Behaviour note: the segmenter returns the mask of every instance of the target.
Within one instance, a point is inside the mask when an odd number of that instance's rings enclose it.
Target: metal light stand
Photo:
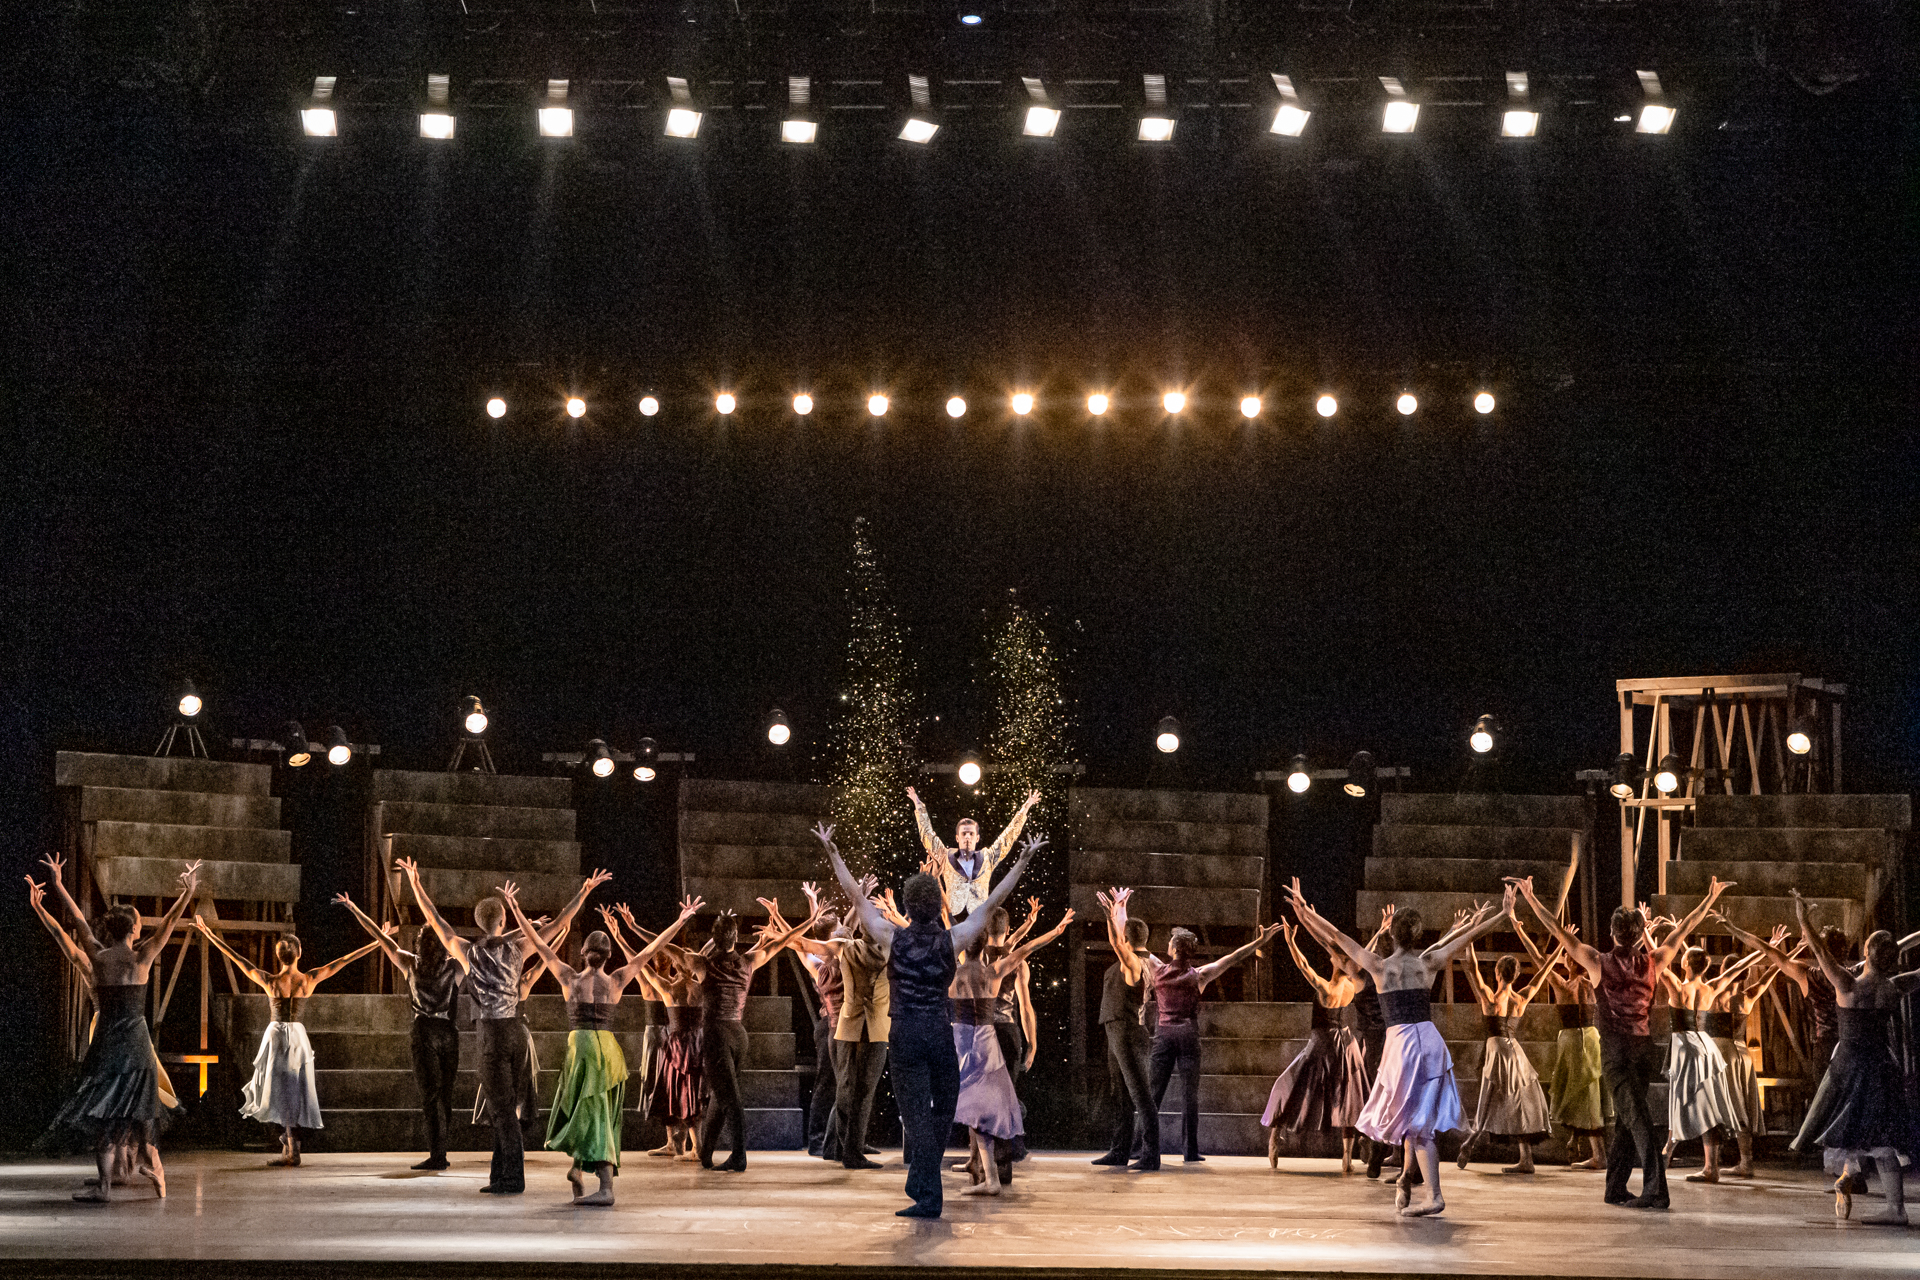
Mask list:
[[[479,762],[476,767],[477,771],[492,774],[497,773],[485,740],[479,736],[467,735],[461,739],[447,768],[447,772],[460,772],[465,754],[470,746],[473,749]]]
[[[153,755],[163,757],[169,755],[173,746],[184,728],[189,757],[210,758],[203,738],[197,726],[189,720],[181,719],[168,728]]]

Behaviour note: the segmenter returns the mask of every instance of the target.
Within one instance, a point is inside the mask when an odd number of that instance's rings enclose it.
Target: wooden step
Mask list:
[[[390,839],[392,858],[411,858],[424,869],[475,871],[515,875],[535,874],[578,876],[580,872],[580,844],[570,841],[395,833]]]
[[[1251,824],[1131,820],[1086,816],[1074,824],[1073,833],[1076,859],[1086,850],[1133,854],[1152,853],[1264,860],[1268,847],[1265,827]]]
[[[468,805],[498,807],[572,809],[573,780],[565,777],[535,777],[492,774],[470,771],[456,773],[385,770],[375,770],[372,776],[372,800],[447,805]]]
[[[1381,795],[1381,825],[1431,825],[1520,828],[1555,828],[1571,831],[1585,831],[1589,824],[1586,798],[1579,796],[1533,796],[1478,793],[1398,793],[1386,790]]]
[[[832,800],[832,788],[816,784],[698,779],[684,779],[680,787],[680,808],[684,811],[707,811],[726,814],[763,813],[803,816],[811,822],[827,819]]]
[[[1667,886],[1672,895],[1704,895],[1713,876],[1736,885],[1725,901],[1735,897],[1788,898],[1792,888],[1811,898],[1851,899],[1861,903],[1868,899],[1870,870],[1857,864],[1833,862],[1735,862],[1691,857],[1684,861],[1668,863]]]
[[[61,787],[102,787],[123,789],[181,791],[265,797],[270,794],[272,773],[271,765],[211,761],[204,758],[178,756],[160,757],[78,752],[56,752],[55,785]]]
[[[684,844],[680,847],[682,874],[690,885],[694,880],[748,880],[828,883],[832,879],[830,865],[818,840],[802,845],[762,845]]]
[[[1364,883],[1368,889],[1386,891],[1428,891],[1474,893],[1498,898],[1505,890],[1504,877],[1533,877],[1536,893],[1549,900],[1556,891],[1568,864],[1564,861],[1527,861],[1489,858],[1477,859],[1434,857],[1370,857],[1365,860]]]
[[[1901,840],[1897,832],[1883,828],[1792,828],[1701,827],[1681,829],[1678,858],[1688,861],[1812,863],[1853,863],[1865,866],[1883,866],[1898,858]]]
[[[1389,890],[1361,889],[1356,896],[1356,919],[1366,922],[1368,935],[1377,926],[1381,911],[1385,906],[1393,905],[1398,909],[1417,908],[1423,917],[1426,939],[1430,944],[1451,927],[1454,911],[1473,909],[1477,902],[1492,901],[1497,912],[1505,887],[1501,885],[1491,891],[1476,893],[1422,890]],[[1537,922],[1527,919],[1530,932],[1538,934]],[[1510,926],[1504,925],[1494,936],[1510,932]],[[1536,894],[1546,887],[1536,882]]]
[[[745,846],[770,845],[797,848],[818,843],[811,830],[815,824],[831,817],[826,810],[808,813],[741,811],[714,811],[683,809],[679,816],[679,839],[682,845],[728,845]]]
[[[1498,826],[1383,824],[1373,828],[1373,855],[1382,858],[1500,859],[1556,863],[1563,869],[1571,859],[1573,841],[1579,832],[1550,827],[1502,827]]]
[[[1699,797],[1694,812],[1694,828],[1872,828],[1906,830],[1912,828],[1910,795],[1851,795],[1807,794],[1730,796],[1706,794]]]
[[[96,823],[91,853],[96,860],[120,858],[235,863],[284,864],[291,862],[291,831],[223,826],[204,826],[103,820]]]
[[[1784,925],[1798,934],[1791,897],[1746,896],[1737,889],[1718,900],[1717,908],[1721,914],[1746,931],[1765,937],[1777,925]],[[1815,927],[1838,925],[1857,941],[1865,922],[1865,913],[1861,902],[1852,899],[1810,898],[1806,900],[1813,913]],[[1698,904],[1700,896],[1689,894],[1654,895],[1649,904],[1656,915],[1682,916]],[[1698,932],[1705,934],[1725,934],[1721,927],[1709,921]]]
[[[258,902],[299,903],[301,867],[282,863],[203,861],[199,870],[198,893],[205,898]],[[182,859],[113,857],[96,859],[94,866],[95,881],[103,893],[110,896],[148,896],[172,898],[180,892],[179,876],[185,865]]]
[[[1212,792],[1151,789],[1073,788],[1070,822],[1076,834],[1086,820],[1193,823],[1249,826],[1265,829],[1268,818],[1268,797],[1263,793]]]
[[[119,822],[176,824],[197,827],[223,827],[273,830],[280,828],[280,798],[264,795],[88,786],[81,788],[80,818],[82,822],[114,821]]]
[[[423,867],[419,870],[423,887],[431,900],[441,909],[469,909],[482,898],[495,894],[503,881],[511,880],[518,886],[520,904],[530,915],[549,914],[560,910],[577,893],[584,877],[578,874],[558,874],[512,870],[466,870]],[[413,906],[411,889],[404,875],[396,871],[389,871],[389,885],[395,900]]]
[[[1217,854],[1185,854],[1160,848],[1158,852],[1113,851],[1113,847],[1084,844],[1070,852],[1069,875],[1073,883],[1099,886],[1145,887],[1260,888],[1265,866],[1264,857]]]
[[[380,832],[419,835],[460,836],[571,842],[576,838],[576,813],[570,808],[385,801],[375,808]]]
[[[1143,886],[1136,889],[1128,905],[1129,915],[1148,921],[1152,926],[1179,925],[1194,929],[1217,926],[1251,927],[1257,923],[1261,896],[1258,888],[1245,889]],[[1106,886],[1077,881],[1070,887],[1070,904],[1082,920],[1099,920],[1102,911],[1096,896]]]

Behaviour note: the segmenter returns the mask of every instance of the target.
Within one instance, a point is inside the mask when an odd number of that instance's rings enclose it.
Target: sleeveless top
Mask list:
[[[707,957],[707,976],[702,985],[703,1004],[714,1021],[742,1021],[744,1015],[753,973],[751,961],[746,953],[733,951],[715,953]]]
[[[954,1022],[965,1025],[991,1025],[996,1021],[997,997],[956,997],[951,999],[951,1016]]]
[[[1379,992],[1381,1009],[1387,1026],[1408,1025],[1431,1021],[1431,995],[1427,988],[1413,988]]]
[[[935,920],[895,930],[888,959],[888,973],[891,998],[891,1014],[894,1020],[908,1019],[950,1021],[948,993],[957,967],[950,932]]]
[[[816,958],[809,966],[820,1004],[820,1015],[830,1023],[836,1022],[844,993],[843,976],[837,955],[830,955]]]
[[[1353,1016],[1356,1021],[1357,1032],[1363,1039],[1383,1037],[1386,1024],[1381,1007],[1378,990],[1371,974],[1363,971],[1362,978],[1363,986],[1350,1006],[1354,1011]]]
[[[1160,967],[1153,977],[1155,996],[1159,1011],[1159,1022],[1163,1024],[1182,1024],[1195,1022],[1201,998],[1200,980],[1196,969],[1191,966],[1177,968],[1169,963]]]
[[[679,1033],[684,1034],[703,1030],[705,1010],[700,1004],[686,1006],[666,1006],[666,1024],[669,1034]]]
[[[1344,1025],[1340,1010],[1332,1009],[1320,1004],[1317,1000],[1311,1004],[1310,1025],[1311,1029],[1333,1029]]]
[[[585,1002],[577,1003],[569,1001],[567,1007],[570,1030],[610,1030],[617,1005],[613,1003]]]
[[[274,1022],[299,1023],[301,1006],[305,1002],[301,999],[292,997],[283,997],[268,991],[270,1014],[270,1020]]]
[[[1620,1036],[1643,1037],[1649,1035],[1649,1012],[1656,984],[1653,974],[1653,958],[1650,952],[1638,950],[1622,953],[1616,948],[1600,954],[1600,981],[1598,989],[1599,1026],[1604,1033]]]
[[[523,956],[518,938],[501,936],[472,938],[468,943],[470,969],[467,991],[475,1007],[475,1016],[482,1020],[496,1020],[517,1016],[519,1003],[518,985],[522,975]]]
[[[416,962],[408,976],[410,1006],[415,1017],[449,1019],[453,1018],[458,987],[462,975],[457,964],[450,959],[444,959],[433,974],[423,974]]]
[[[116,1021],[134,1018],[145,1020],[144,1003],[148,990],[148,984],[116,984],[94,987],[94,993],[97,1007],[99,1027],[104,1027]]]
[[[1144,1008],[1148,986],[1145,981],[1132,985],[1127,984],[1124,967],[1117,961],[1107,968],[1102,980],[1102,992],[1098,1020],[1102,1026],[1110,1022],[1130,1022],[1144,1026]]]
[[[1573,1029],[1584,1028],[1591,1025],[1588,1007],[1582,1003],[1564,1003],[1554,1006],[1558,1012],[1562,1029]]]
[[[1520,1019],[1520,1015],[1483,1015],[1486,1035],[1490,1038],[1515,1038]]]
[[[1003,981],[1001,992],[995,997],[992,1021],[997,1024],[1018,1024],[1016,975],[1011,974]]]
[[[1810,970],[1807,995],[1807,1002],[1813,1038],[1831,1040],[1840,1035],[1837,1017],[1838,1009],[1835,990],[1822,971],[1816,967]]]
[[[1836,1005],[1838,1039],[1840,1044],[1858,1051],[1862,1050],[1891,1059],[1888,1031],[1895,1008],[1844,1008]]]
[[[1735,1016],[1731,1011],[1714,1009],[1705,1011],[1703,1030],[1711,1037],[1726,1039],[1733,1039],[1735,1031]]]

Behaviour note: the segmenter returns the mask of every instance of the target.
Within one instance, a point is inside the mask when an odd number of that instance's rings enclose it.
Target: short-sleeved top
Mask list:
[[[1158,967],[1152,978],[1158,1011],[1158,1022],[1164,1024],[1188,1023],[1196,1020],[1201,997],[1200,975],[1194,966],[1177,966],[1169,962]]]
[[[950,932],[937,921],[915,923],[894,932],[888,963],[892,1016],[897,1019],[936,1020],[950,1023],[949,990],[956,972],[957,964]]]
[[[452,1019],[461,975],[460,967],[450,959],[444,959],[432,973],[423,973],[420,964],[416,961],[408,975],[409,1000],[414,1016],[424,1018]]]
[[[522,944],[517,936],[500,935],[478,937],[468,941],[469,966],[468,993],[474,1004],[477,1017],[484,1020],[511,1018],[518,1014],[519,987],[524,959]]]
[[[841,980],[841,993],[835,1039],[857,1043],[864,1037],[868,1043],[887,1043],[890,1031],[890,989],[887,960],[876,946],[862,937],[842,944],[838,966]]]
[[[1107,968],[1102,981],[1102,996],[1099,1011],[1098,1023],[1102,1025],[1112,1022],[1129,1022],[1143,1026],[1148,983],[1144,981],[1134,984],[1127,983],[1125,967],[1118,961]]]
[[[1654,973],[1654,958],[1651,952],[1637,948],[1623,952],[1617,946],[1600,955],[1600,981],[1598,987],[1598,1024],[1604,1034],[1639,1037],[1649,1036],[1649,1013],[1657,983]]]
[[[747,954],[736,951],[715,952],[706,958],[707,975],[702,985],[703,1004],[709,1021],[743,1021],[753,973],[752,962]]]

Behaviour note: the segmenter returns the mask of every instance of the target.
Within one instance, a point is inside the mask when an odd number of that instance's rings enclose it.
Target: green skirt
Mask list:
[[[620,1045],[613,1033],[603,1030],[573,1030],[569,1034],[565,1061],[552,1103],[545,1148],[567,1152],[582,1167],[608,1163],[617,1169],[620,1159],[625,1088],[629,1071]]]

